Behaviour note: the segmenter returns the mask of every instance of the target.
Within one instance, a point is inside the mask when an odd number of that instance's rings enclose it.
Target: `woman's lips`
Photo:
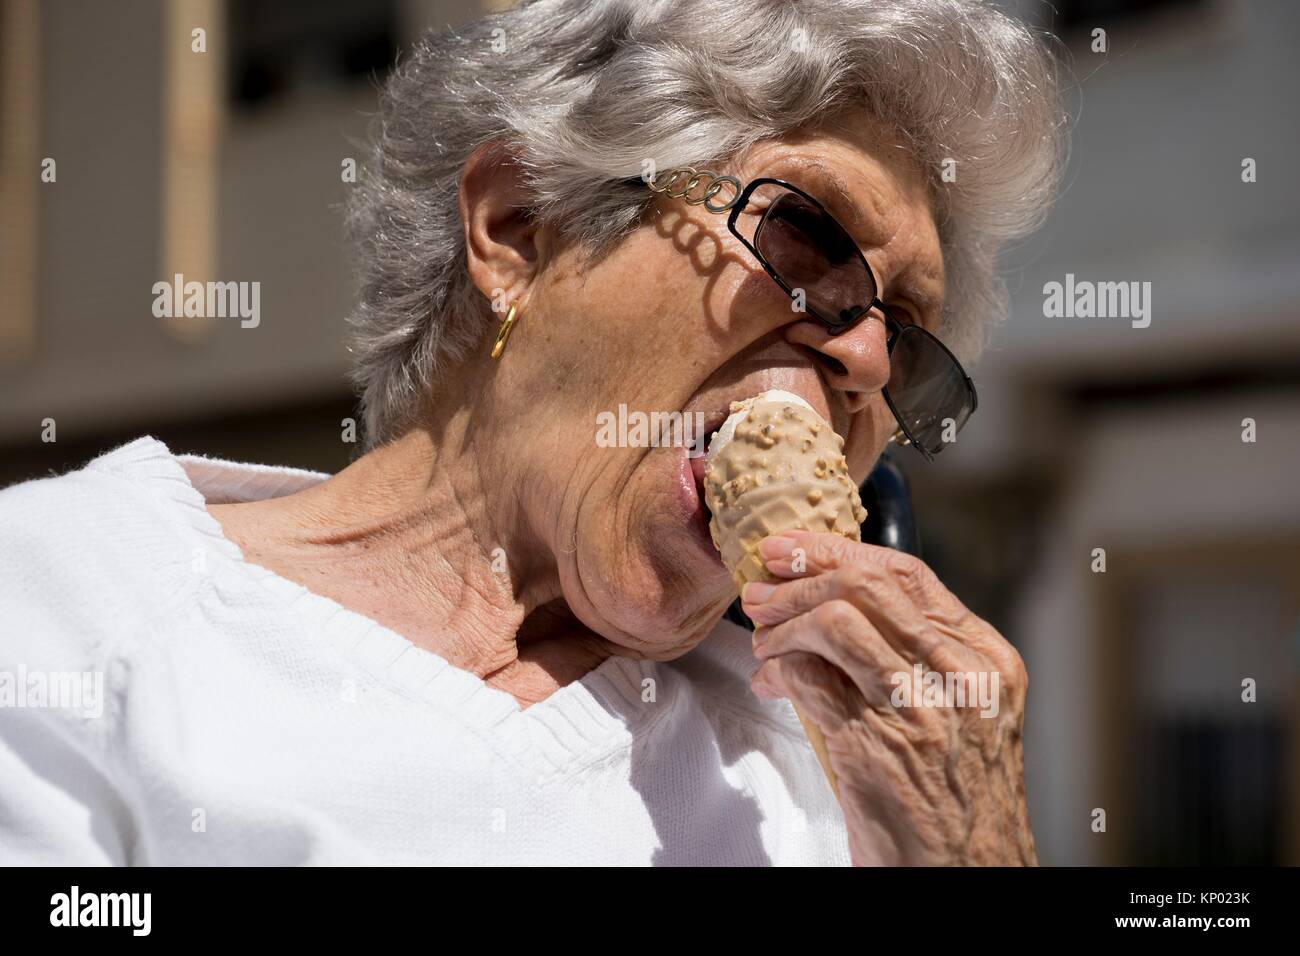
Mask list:
[[[691,457],[689,448],[672,449],[677,453],[677,482],[679,495],[691,534],[711,560],[721,567],[721,556],[713,544],[709,526],[709,515],[704,503],[703,487],[705,460],[702,455]]]
[[[701,498],[703,497],[703,486],[707,461],[703,454],[699,454],[688,457],[689,466],[695,481],[696,489]]]
[[[713,438],[726,419],[727,412],[719,411],[704,419],[703,428],[688,450],[688,464],[693,477],[696,497],[703,508],[705,471],[707,466],[706,453]],[[708,516],[705,508],[705,520],[706,526]]]

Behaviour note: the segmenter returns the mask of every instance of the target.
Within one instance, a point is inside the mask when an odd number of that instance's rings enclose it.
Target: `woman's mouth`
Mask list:
[[[693,534],[715,561],[721,563],[719,554],[713,544],[709,526],[710,517],[705,501],[704,484],[707,461],[705,455],[710,442],[727,415],[725,410],[705,419],[705,425],[689,444],[683,449],[679,463],[684,504],[688,513],[688,518]]]
[[[701,502],[704,498],[703,491],[704,475],[707,463],[706,454],[710,444],[727,417],[727,411],[720,411],[703,419],[703,427],[688,445],[688,457]]]

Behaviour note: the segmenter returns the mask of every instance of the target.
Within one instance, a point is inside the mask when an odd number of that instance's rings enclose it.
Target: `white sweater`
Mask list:
[[[498,864],[823,865],[849,862],[843,819],[789,703],[759,701],[747,687],[756,665],[747,632],[725,622],[694,652],[666,665],[613,656],[583,678],[530,708],[380,625],[243,559],[204,503],[263,499],[289,493],[324,479],[316,473],[173,455],[156,439],[141,438],[61,477],[29,482],[0,492],[0,864]]]

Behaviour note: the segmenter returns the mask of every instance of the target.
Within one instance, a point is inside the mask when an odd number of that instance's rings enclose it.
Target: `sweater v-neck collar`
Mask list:
[[[543,780],[626,746],[631,736],[642,737],[684,702],[681,675],[653,662],[612,655],[580,679],[524,710],[510,694],[488,686],[481,678],[418,646],[388,628],[267,569],[248,562],[206,508],[209,503],[261,500],[294,493],[326,479],[327,474],[297,469],[233,462],[193,455],[174,456],[162,442],[146,436],[102,456],[91,466],[128,470],[172,503],[177,524],[200,539],[234,570],[270,594],[322,641],[325,650],[341,655],[381,685],[451,715],[471,733],[484,736]],[[741,629],[724,620],[699,649],[730,668],[751,671],[758,663],[748,659],[748,638]]]

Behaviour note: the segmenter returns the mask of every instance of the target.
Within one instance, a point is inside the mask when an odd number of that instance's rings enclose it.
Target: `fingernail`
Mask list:
[[[789,557],[794,550],[795,542],[790,538],[779,536],[770,536],[761,541],[759,545],[759,552],[767,560]]]
[[[760,604],[769,600],[776,589],[775,585],[764,582],[749,582],[742,591],[742,602],[750,604]]]

